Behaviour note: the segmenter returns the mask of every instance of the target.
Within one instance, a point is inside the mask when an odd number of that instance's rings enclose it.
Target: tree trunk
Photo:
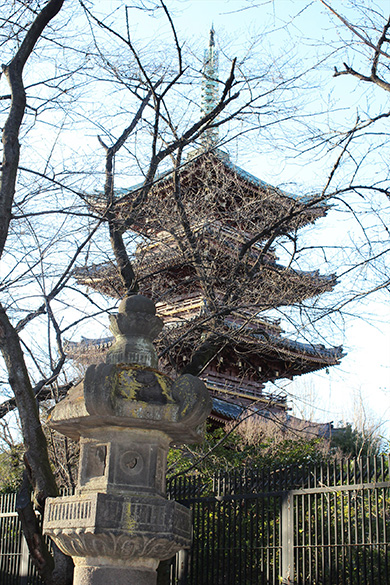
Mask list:
[[[4,308],[0,304],[0,347],[8,373],[9,381],[15,396],[20,418],[25,448],[26,475],[18,501],[18,512],[33,561],[45,582],[49,585],[70,585],[72,581],[72,560],[64,555],[55,547],[53,551],[54,561],[47,550],[29,495],[28,482],[32,485],[37,507],[43,513],[46,496],[57,496],[57,487],[50,465],[45,437],[40,423],[38,407],[31,384],[17,332],[9,320]],[[8,234],[15,193],[20,151],[19,134],[26,107],[26,96],[22,76],[24,67],[44,29],[60,10],[65,0],[50,0],[39,13],[27,32],[23,41],[11,62],[3,68],[3,73],[9,83],[11,91],[11,103],[9,113],[2,133],[3,153],[0,186],[0,258],[3,253]]]
[[[8,371],[9,381],[14,393],[19,413],[24,443],[26,450],[24,457],[27,472],[18,501],[18,512],[33,561],[37,568],[39,573],[48,585],[64,585],[72,583],[72,579],[69,575],[73,564],[70,558],[63,559],[64,555],[58,549],[54,551],[58,564],[64,567],[65,575],[59,574],[54,582],[52,573],[54,566],[53,559],[47,554],[41,530],[36,521],[36,517],[30,498],[27,483],[31,483],[37,508],[43,514],[46,497],[58,495],[56,483],[50,464],[47,447],[47,442],[40,423],[38,407],[26,366],[18,335],[7,317],[4,309],[0,304],[0,348]],[[58,565],[55,570],[58,574]]]

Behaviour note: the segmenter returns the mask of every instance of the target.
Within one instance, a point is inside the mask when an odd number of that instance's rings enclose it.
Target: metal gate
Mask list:
[[[270,476],[264,471],[259,473],[237,471],[233,473],[219,473],[211,478],[200,476],[180,478],[169,486],[175,499],[192,508],[194,537],[192,548],[187,559],[184,553],[177,555],[173,582],[177,581],[181,585],[233,585],[279,583],[282,547],[281,540],[280,514],[282,494],[277,483],[279,478],[276,473]]]
[[[289,520],[293,526],[294,536],[294,561],[296,582],[300,584],[359,585],[381,585],[390,583],[390,495],[389,456],[372,459],[361,459],[354,461],[347,461],[342,465],[327,466],[316,469],[306,478],[306,487],[295,489],[290,492],[294,501]]]

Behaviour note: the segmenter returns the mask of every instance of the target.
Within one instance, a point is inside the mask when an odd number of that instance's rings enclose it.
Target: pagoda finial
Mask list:
[[[209,46],[215,46],[215,41],[214,36],[215,32],[213,24],[213,22],[210,31],[210,35]]]
[[[216,106],[218,102],[218,53],[215,47],[215,32],[213,23],[210,30],[209,47],[205,50],[202,74],[202,91],[201,112],[202,116],[209,114]],[[213,148],[217,146],[219,138],[217,128],[206,129],[202,137],[202,143],[204,148],[207,149]]]

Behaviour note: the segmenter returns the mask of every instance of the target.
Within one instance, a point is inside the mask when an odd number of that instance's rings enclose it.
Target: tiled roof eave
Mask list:
[[[345,354],[342,350],[342,346],[337,346],[330,348],[323,347],[295,341],[281,337],[277,337],[271,334],[266,335],[246,332],[240,335],[237,341],[237,346],[241,342],[253,345],[253,351],[256,352],[256,346],[261,347],[263,352],[269,355],[276,352],[285,356],[289,356],[293,359],[304,359],[309,360],[325,367],[338,364],[341,359]]]
[[[338,364],[344,355],[341,346],[330,348],[294,341],[283,337],[270,334],[264,335],[243,330],[243,332],[238,332],[237,339],[232,341],[237,348],[241,344],[247,344],[252,347],[253,353],[263,352],[268,355],[277,352],[285,357],[288,356],[292,359],[308,360],[312,363],[316,363],[321,368]],[[97,339],[84,339],[79,342],[67,342],[67,347],[81,351],[88,351],[92,349],[105,349],[111,346],[112,342],[112,338],[106,338]],[[180,328],[187,325],[190,326],[202,317],[196,316],[184,323],[179,322],[172,324],[175,328]],[[232,323],[225,323],[228,329],[243,329],[242,326],[235,328]]]
[[[278,263],[270,262],[263,262],[260,268],[282,272],[286,271],[288,273],[299,277],[312,279],[322,286],[322,292],[331,291],[337,283],[337,274],[322,275],[317,270],[313,271],[304,271],[288,268]],[[81,281],[97,282],[103,278],[115,277],[115,269],[112,264],[106,263],[99,265],[95,265],[88,267],[76,268],[73,272],[75,278]],[[157,253],[154,262],[149,262],[147,268],[149,272],[155,273],[156,270],[179,269],[190,265],[189,260],[183,257],[177,256],[175,263],[171,263],[174,258],[171,254],[166,258],[162,252],[161,256]],[[148,274],[143,274],[143,261],[134,263],[139,275],[143,280],[148,278]],[[319,295],[319,292],[314,293]]]
[[[246,182],[249,186],[275,192],[279,196],[303,205],[301,206],[309,205],[306,211],[322,215],[325,213],[329,206],[327,202],[319,199],[315,196],[297,196],[291,193],[288,193],[256,177],[232,162],[227,154],[217,149],[211,152],[199,151],[199,156],[195,156],[184,162],[182,167],[181,172],[185,172],[194,161],[198,160],[205,156],[216,158],[221,163],[231,172]],[[133,196],[135,192],[139,191],[144,187],[144,183],[140,183],[127,188],[116,189],[116,193],[119,203],[125,203],[128,198]],[[174,170],[173,168],[156,175],[153,185],[163,185],[167,180],[172,178]],[[98,194],[95,199],[98,200],[99,196]]]

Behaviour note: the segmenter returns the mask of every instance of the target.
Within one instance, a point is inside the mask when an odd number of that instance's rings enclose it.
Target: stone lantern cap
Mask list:
[[[115,342],[108,355],[105,363],[89,366],[84,379],[70,391],[65,399],[55,406],[50,415],[49,425],[56,430],[76,440],[83,436],[88,436],[93,429],[111,426],[138,429],[152,429],[164,432],[169,437],[172,444],[201,442],[203,424],[211,409],[211,400],[205,386],[201,380],[191,375],[180,376],[175,381],[157,369],[158,365],[157,355],[152,341],[160,332],[164,324],[156,314],[154,303],[149,299],[140,295],[125,298],[119,305],[118,314],[110,316],[110,328],[115,337]]]
[[[115,343],[109,352],[106,361],[111,364],[129,363],[147,366],[154,368],[158,368],[158,360],[156,352],[152,342],[162,330],[163,326],[162,320],[156,316],[156,309],[152,300],[141,295],[135,295],[122,300],[119,306],[117,315],[110,315],[110,329],[115,337]]]

